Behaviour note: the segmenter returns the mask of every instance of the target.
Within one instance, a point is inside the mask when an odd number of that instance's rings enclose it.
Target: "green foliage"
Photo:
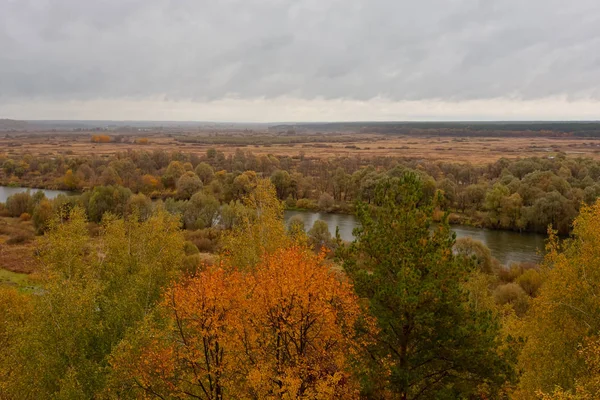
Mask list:
[[[9,212],[10,216],[17,217],[24,213],[33,213],[34,201],[29,191],[23,192],[14,194],[8,197],[6,204],[6,210]]]
[[[203,185],[207,185],[213,180],[214,176],[214,170],[212,166],[205,162],[201,162],[203,163],[198,164],[195,170],[196,175],[199,177],[203,184]]]
[[[275,188],[268,179],[258,179],[255,188],[244,199],[244,205],[250,212],[245,212],[240,217],[239,223],[223,237],[223,251],[232,260],[232,264],[240,268],[252,267],[258,263],[263,255],[269,254],[286,245],[289,239],[286,234],[283,219],[283,207],[276,194]]]
[[[58,217],[52,221],[49,232],[43,237],[40,252],[43,265],[41,294],[30,298],[33,303],[30,321],[20,332],[20,341],[11,350],[11,374],[4,383],[10,398],[94,398],[102,389],[107,371],[108,355],[129,329],[137,324],[153,308],[163,288],[177,276],[183,259],[183,237],[177,219],[160,210],[143,223],[132,218],[125,221],[106,216],[99,244],[88,237],[85,215],[81,208],[74,208],[66,218]]]
[[[51,202],[47,199],[43,199],[34,208],[32,217],[33,223],[37,233],[40,234],[44,232],[49,228],[49,224],[51,219],[53,215],[53,207]]]
[[[467,263],[472,262],[474,266],[482,272],[488,274],[494,273],[495,263],[491,254],[490,249],[481,242],[468,237],[456,239],[454,250],[457,256]]]
[[[203,229],[212,227],[215,223],[219,214],[219,202],[214,196],[200,192],[197,192],[187,203],[183,214],[184,226],[188,229]]]
[[[132,194],[131,190],[128,189],[121,186],[96,186],[89,194],[89,200],[87,204],[87,214],[91,221],[96,222],[100,222],[103,216],[107,211],[118,216],[124,216],[126,212],[128,201]]]
[[[359,203],[356,209],[361,226],[355,230],[356,239],[347,253],[343,250],[344,268],[354,282],[357,293],[369,301],[369,308],[377,319],[380,332],[376,345],[371,351],[373,359],[379,363],[380,373],[385,375],[389,367],[388,388],[367,386],[370,396],[382,396],[382,392],[391,391],[395,397],[406,399],[423,398],[450,399],[480,395],[487,390],[495,394],[504,383],[512,378],[512,370],[509,364],[500,354],[499,322],[493,313],[475,308],[463,286],[470,276],[469,266],[453,255],[454,238],[445,223],[432,232],[429,228],[434,207],[424,199],[419,178],[409,173],[397,178],[388,178],[377,185],[369,199],[372,204]]]
[[[134,215],[142,221],[146,220],[152,215],[153,209],[152,200],[146,196],[142,192],[131,196],[127,202],[126,211],[128,215]]]
[[[328,224],[324,221],[320,220],[316,220],[311,228],[307,233],[310,245],[317,251],[321,250],[322,248],[326,249],[330,249],[333,245],[333,241],[332,236],[329,230]]]
[[[194,172],[188,171],[180,177],[177,181],[177,194],[179,198],[185,199],[189,199],[192,195],[200,190],[203,186],[202,182],[198,176]]]

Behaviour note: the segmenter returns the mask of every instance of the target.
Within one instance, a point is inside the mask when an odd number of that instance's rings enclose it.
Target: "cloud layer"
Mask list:
[[[377,104],[378,98],[396,104],[484,103],[493,99],[512,100],[514,105],[558,97],[563,102],[595,102],[600,100],[600,3],[596,0],[394,0],[111,0],[96,1],[66,0],[0,0],[0,115],[26,104],[91,104],[104,101],[137,103],[150,101],[177,108],[174,101],[200,105],[221,102],[287,101],[286,106],[313,100],[314,104],[348,102]]]

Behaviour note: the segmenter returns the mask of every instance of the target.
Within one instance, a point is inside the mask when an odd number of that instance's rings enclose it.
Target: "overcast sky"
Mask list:
[[[600,119],[600,0],[168,0],[0,0],[0,117],[23,119],[88,119],[256,121],[391,120],[542,119]]]

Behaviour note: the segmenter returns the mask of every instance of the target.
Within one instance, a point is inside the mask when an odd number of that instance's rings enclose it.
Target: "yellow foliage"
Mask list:
[[[224,254],[231,259],[232,264],[239,268],[243,268],[255,265],[259,262],[262,255],[272,253],[279,248],[286,247],[290,244],[290,239],[286,232],[283,220],[283,205],[277,197],[275,188],[269,179],[259,179],[255,187],[243,200],[244,205],[249,211],[240,216],[240,223],[224,236],[223,241]]]
[[[92,142],[97,143],[108,143],[111,141],[111,137],[108,135],[92,135],[91,140]]]
[[[519,360],[523,373],[517,398],[536,398],[538,392],[552,393],[555,387],[560,387],[568,391],[574,389],[577,382],[589,375],[584,354],[580,351],[586,344],[591,336],[600,334],[600,245],[600,202],[590,207],[582,207],[581,213],[574,223],[573,238],[565,241],[561,249],[555,236],[551,235],[547,255],[542,273],[545,277],[537,298],[532,300],[530,312],[523,325],[522,334],[527,340]]]

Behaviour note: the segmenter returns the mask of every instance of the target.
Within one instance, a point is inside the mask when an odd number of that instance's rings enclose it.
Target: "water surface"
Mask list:
[[[456,238],[469,237],[481,241],[489,248],[493,256],[505,265],[515,262],[539,262],[542,257],[546,235],[531,233],[521,233],[509,231],[492,230],[467,226],[453,225],[452,229],[456,234]],[[358,224],[356,217],[352,215],[299,211],[285,211],[286,224],[293,216],[299,215],[304,222],[306,230],[310,229],[316,220],[320,219],[326,222],[332,235],[335,235],[336,226],[339,228],[341,238],[346,241],[350,241],[354,239],[352,231]]]
[[[34,188],[16,187],[0,186],[0,202],[5,203],[8,197],[14,194],[18,193],[25,192],[29,190],[31,194],[32,194],[38,191],[42,191],[48,199],[52,199],[56,197],[60,194],[64,194],[69,195],[73,194],[72,192],[59,190],[37,189]]]

